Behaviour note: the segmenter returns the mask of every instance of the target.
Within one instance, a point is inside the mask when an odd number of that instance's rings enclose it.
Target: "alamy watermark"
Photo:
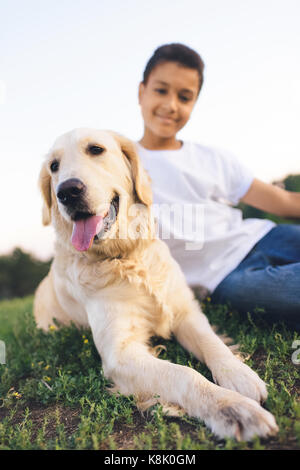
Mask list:
[[[294,340],[292,344],[292,348],[295,349],[296,349],[293,353],[291,358],[294,365],[300,365],[300,340]]]
[[[187,251],[198,250],[202,250],[204,243],[204,204],[181,204],[176,203],[172,204],[153,204],[152,210],[157,220],[162,222],[158,227],[158,237],[163,240],[168,240],[172,238],[186,241],[185,248]]]
[[[106,231],[106,236],[104,237],[112,239],[147,239],[153,234],[149,230],[148,221],[156,221],[155,228],[156,235],[162,240],[168,240],[172,239],[185,241],[185,249],[188,251],[201,250],[204,245],[204,204],[186,204],[176,203],[170,204],[165,203],[161,204],[152,204],[150,209],[146,208],[144,204],[133,204],[129,207],[123,208],[122,216],[115,207],[111,205],[105,221],[107,227],[110,227],[119,216],[119,232],[107,231],[103,227],[102,232],[97,235],[101,238]],[[150,215],[147,211],[150,210]]]
[[[0,340],[0,365],[2,364],[6,364],[6,347],[4,341]]]

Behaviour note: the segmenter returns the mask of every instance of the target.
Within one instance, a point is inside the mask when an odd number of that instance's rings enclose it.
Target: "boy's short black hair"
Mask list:
[[[180,43],[173,43],[169,44],[163,45],[156,49],[146,65],[143,76],[143,82],[146,86],[150,73],[158,64],[165,62],[176,62],[185,67],[197,70],[199,77],[199,93],[202,87],[204,76],[203,78],[204,63],[202,59],[198,53],[192,49]]]

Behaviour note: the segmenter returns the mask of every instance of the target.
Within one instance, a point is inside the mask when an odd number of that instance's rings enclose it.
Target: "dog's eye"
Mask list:
[[[89,145],[87,148],[87,152],[91,154],[92,155],[98,155],[102,154],[105,150],[104,148],[97,145]]]
[[[51,163],[50,168],[51,172],[55,172],[58,171],[59,167],[59,162],[56,160],[55,160]]]

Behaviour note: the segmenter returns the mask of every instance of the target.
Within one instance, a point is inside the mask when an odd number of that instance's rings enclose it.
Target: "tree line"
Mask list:
[[[51,262],[51,260],[44,262],[25,252],[19,248],[15,248],[11,254],[0,256],[0,299],[8,298],[22,297],[33,294],[40,281],[45,277],[49,270]]]

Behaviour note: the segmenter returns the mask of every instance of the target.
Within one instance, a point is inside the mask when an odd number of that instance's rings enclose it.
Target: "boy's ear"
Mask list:
[[[130,140],[118,134],[113,133],[114,137],[116,138],[120,145],[121,149],[123,153],[127,158],[131,166],[132,178],[134,186],[135,192],[139,201],[149,207],[152,203],[152,197],[151,180],[149,176],[143,167],[137,152],[135,144]]]
[[[139,104],[141,104],[141,101],[145,86],[143,82],[142,82],[139,84],[138,95]]]
[[[52,203],[51,192],[51,177],[48,171],[47,172],[46,164],[44,163],[41,169],[39,176],[39,187],[41,191],[43,199],[42,220],[43,225],[49,225],[51,222],[51,207]]]

